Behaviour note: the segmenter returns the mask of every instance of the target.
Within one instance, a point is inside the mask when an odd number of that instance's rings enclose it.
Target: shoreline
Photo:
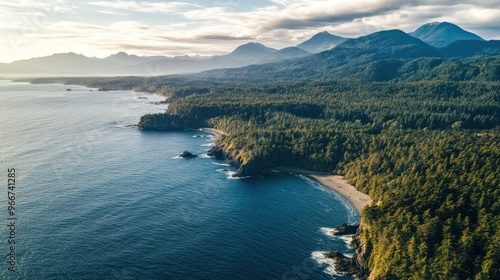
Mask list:
[[[368,195],[359,191],[345,180],[343,176],[322,172],[318,172],[296,167],[288,166],[279,166],[281,167],[270,168],[270,170],[275,170],[279,172],[296,174],[299,175],[304,175],[317,181],[321,184],[333,190],[345,198],[352,204],[359,214],[361,216],[363,210],[366,206],[370,205],[373,201]],[[217,137],[229,135],[227,133],[221,130],[213,128],[202,128],[200,130],[215,134]]]
[[[221,130],[213,128],[201,128],[202,131],[204,131],[215,134],[218,137],[222,136],[226,136],[229,135],[225,132]]]
[[[317,172],[301,168],[296,167],[282,166],[283,167],[272,168],[272,170],[276,170],[280,172],[290,173],[307,176],[317,181],[323,185],[333,190],[338,193],[343,197],[350,201],[361,216],[363,210],[366,206],[370,205],[373,201],[368,195],[359,191],[353,186],[348,183],[342,176],[321,172]]]

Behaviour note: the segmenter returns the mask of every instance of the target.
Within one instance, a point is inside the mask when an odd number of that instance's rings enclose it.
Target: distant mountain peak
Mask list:
[[[266,57],[265,61],[267,62],[271,62],[283,60],[299,58],[310,55],[312,54],[300,48],[296,47],[287,47],[283,49],[281,49],[267,57]]]
[[[240,58],[238,59],[251,60],[260,59],[264,58],[264,57],[276,52],[278,50],[271,48],[267,47],[260,43],[253,42],[249,42],[249,43],[244,44],[237,47],[234,51],[229,54],[230,56]]]
[[[121,51],[117,53],[110,56],[128,56],[130,55],[125,52]]]
[[[463,40],[477,40],[484,41],[484,39],[473,33],[464,30],[460,27],[452,23],[446,22],[431,22],[423,25],[413,32],[409,34],[431,45],[438,47],[443,47],[448,45],[456,41]]]
[[[309,39],[296,46],[310,53],[317,53],[331,49],[337,45],[348,39],[346,38],[334,35],[326,31],[321,32],[316,34]]]
[[[351,39],[339,45],[339,47],[353,46],[360,47],[360,46],[382,48],[389,46],[402,46],[411,44],[416,45],[425,46],[429,46],[417,38],[411,36],[404,32],[395,28],[394,30],[388,30],[380,31],[363,36],[355,39]]]
[[[261,49],[261,50],[265,49],[269,49],[267,47],[260,43],[254,42],[249,42],[247,43],[246,43],[237,47],[232,53],[235,53],[244,51]]]
[[[438,50],[416,38],[411,36],[400,30],[386,30],[377,32],[354,39],[348,40],[329,51],[327,54],[344,53],[346,57],[350,57],[355,58],[363,55],[374,56],[381,58],[396,58],[409,59],[419,57],[434,57],[439,56]]]

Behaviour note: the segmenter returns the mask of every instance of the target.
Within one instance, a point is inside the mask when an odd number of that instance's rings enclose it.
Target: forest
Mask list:
[[[342,175],[360,190],[370,195],[375,202],[362,213],[363,225],[362,239],[368,249],[368,264],[374,279],[500,279],[500,82],[444,81],[398,82],[370,82],[339,80],[322,80],[317,82],[286,84],[224,84],[172,101],[166,114],[144,115],[138,124],[145,129],[177,129],[189,127],[213,127],[226,131],[229,135],[220,137],[217,144],[240,165],[239,176],[258,175],[267,168],[283,165],[290,165]],[[196,85],[190,93],[196,93]]]
[[[475,57],[463,59],[428,57],[405,60],[388,58],[356,64],[335,64],[341,53],[323,64],[311,63],[310,67],[298,67],[292,61],[277,70],[276,65],[251,66],[235,70],[216,70],[189,76],[91,78],[53,78],[35,79],[34,83],[53,82],[97,87],[101,90],[131,90],[153,92],[163,95],[170,104],[166,113],[141,116],[138,126],[144,129],[176,129],[212,127],[228,132],[215,143],[239,166],[238,176],[262,174],[268,168],[285,165],[342,175],[358,189],[370,195],[375,202],[362,213],[363,226],[360,236],[367,249],[365,257],[373,279],[500,279],[500,56]]]

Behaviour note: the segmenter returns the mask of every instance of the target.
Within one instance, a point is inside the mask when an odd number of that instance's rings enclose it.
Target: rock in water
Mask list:
[[[332,231],[332,234],[337,235],[346,235],[355,234],[359,227],[359,225],[348,225],[344,223],[341,224],[341,225],[336,228]]]
[[[196,155],[195,155],[188,151],[184,151],[181,155],[179,155],[180,157],[185,158],[194,158],[198,156]]]
[[[221,160],[226,158],[224,152],[222,148],[215,146],[208,151],[207,155],[211,157],[215,157],[217,159],[221,159]]]
[[[334,251],[335,252],[331,252],[325,253],[325,257],[333,259],[335,264],[335,271],[339,274],[343,276],[353,275],[357,273],[358,272],[358,268],[357,267],[356,262],[353,258],[349,258],[343,255],[342,253]]]

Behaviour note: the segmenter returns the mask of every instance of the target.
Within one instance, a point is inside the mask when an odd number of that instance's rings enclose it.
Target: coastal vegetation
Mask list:
[[[377,33],[346,41],[333,49],[308,57],[276,63],[210,71],[195,75],[155,77],[77,78],[56,78],[34,79],[34,83],[52,82],[82,85],[107,90],[131,90],[153,92],[164,96],[170,104],[166,113],[143,115],[137,125],[143,129],[177,129],[209,127],[224,131],[212,152],[213,156],[230,158],[239,168],[237,176],[258,175],[275,166],[292,166],[342,175],[359,190],[369,195],[374,202],[362,212],[362,224],[355,240],[363,248],[359,253],[372,279],[500,279],[500,61],[498,41],[456,42],[440,50],[397,30]]]
[[[220,136],[217,145],[240,166],[239,176],[255,175],[270,167],[288,165],[342,174],[360,190],[370,195],[375,202],[363,212],[363,226],[361,240],[366,246],[367,263],[374,279],[494,279],[498,277],[500,264],[500,178],[500,84],[492,82],[467,82],[433,81],[389,83],[323,80],[315,82],[282,85],[276,84],[237,84],[214,87],[211,92],[178,99],[171,104],[167,113],[143,116],[139,125],[146,129],[193,127],[211,126],[227,132],[226,136]]]
[[[142,116],[138,125],[144,129],[174,129],[212,127],[228,132],[217,141],[218,153],[230,158],[240,167],[237,176],[259,175],[267,168],[285,165],[344,175],[357,189],[370,195],[375,202],[362,213],[362,225],[358,238],[364,245],[363,256],[373,279],[498,279],[500,274],[500,121],[500,83],[487,81],[454,81],[441,76],[441,80],[366,82],[359,80],[326,80],[279,83],[240,83],[197,80],[190,85],[191,78],[184,80],[177,77],[157,78],[162,93],[167,92],[171,102],[166,113]],[[102,78],[109,80],[97,81],[92,86],[101,87],[116,83],[116,89],[124,87],[126,78]],[[140,85],[143,78],[130,81],[129,87]],[[86,85],[89,80],[74,78]]]

